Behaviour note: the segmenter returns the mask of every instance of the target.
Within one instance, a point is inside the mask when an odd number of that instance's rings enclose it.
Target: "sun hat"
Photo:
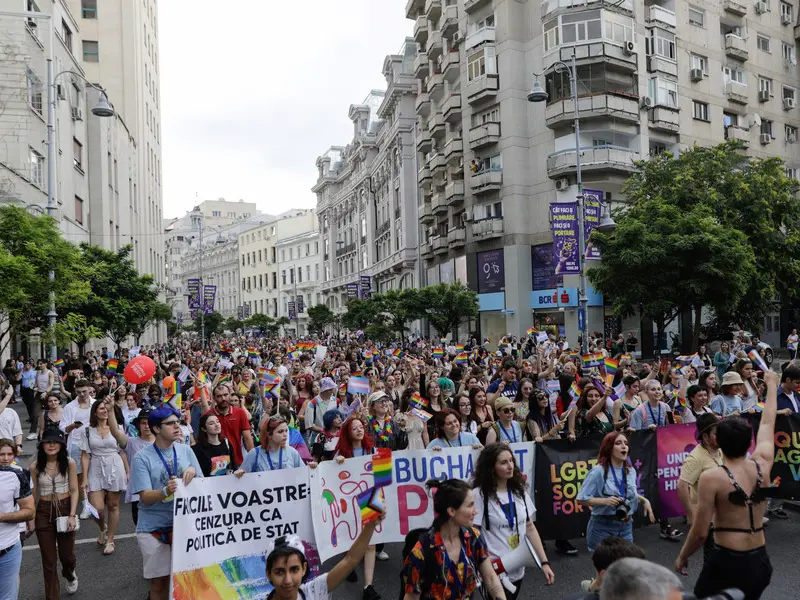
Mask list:
[[[513,406],[512,400],[506,397],[501,397],[495,401],[494,408],[495,412],[498,412],[506,407]]]
[[[724,374],[722,380],[721,387],[733,385],[743,385],[743,381],[738,373],[734,371],[729,371]]]
[[[42,444],[46,442],[56,442],[61,444],[66,447],[66,441],[61,431],[52,427],[47,427],[44,431],[38,445],[41,447]]]
[[[371,406],[375,402],[379,401],[385,398],[388,398],[388,394],[385,391],[379,390],[371,393],[367,398],[367,406]]]
[[[320,393],[332,390],[337,390],[337,385],[330,377],[326,377],[321,380],[320,385]]]

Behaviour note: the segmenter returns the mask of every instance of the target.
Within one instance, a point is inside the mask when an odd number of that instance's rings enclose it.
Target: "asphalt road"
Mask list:
[[[123,505],[115,554],[105,557],[96,542],[97,528],[91,521],[82,521],[77,544],[79,590],[72,598],[82,600],[113,597],[119,600],[144,600],[147,596],[147,586],[141,575],[141,557],[136,543],[129,505]],[[774,520],[767,525],[768,548],[774,571],[771,585],[762,597],[766,600],[782,600],[800,597],[800,571],[797,567],[797,552],[800,535],[800,513],[790,512],[789,520],[782,521]],[[551,587],[545,586],[541,575],[529,569],[520,599],[557,599],[579,591],[581,580],[591,578],[593,571],[589,555],[582,540],[572,540],[580,551],[577,557],[563,557],[556,554],[550,543],[548,556],[556,575],[556,584]],[[41,560],[35,535],[27,541],[23,551],[20,600],[40,600],[43,596]],[[660,539],[658,525],[634,531],[635,541],[645,549],[648,559],[670,568],[680,547],[678,543]],[[390,544],[386,548],[391,560],[377,563],[375,588],[385,600],[398,598],[401,544]],[[335,600],[354,600],[360,597],[363,584],[363,571],[359,570],[359,583],[344,583],[333,595]],[[684,581],[690,591],[698,574],[702,559],[701,550],[690,564],[690,576]],[[26,442],[22,464],[29,463],[35,449],[34,442]],[[327,570],[335,563],[335,559],[325,565]],[[23,408],[20,414],[24,426],[25,417]],[[62,596],[67,597],[62,584]],[[678,525],[684,532],[687,527]],[[20,405],[12,406],[19,411]]]

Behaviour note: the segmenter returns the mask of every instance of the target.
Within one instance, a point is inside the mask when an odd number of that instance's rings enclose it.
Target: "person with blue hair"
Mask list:
[[[345,420],[343,412],[335,408],[327,410],[323,416],[324,432],[318,436],[311,450],[316,461],[330,460],[334,457],[342,425]]]

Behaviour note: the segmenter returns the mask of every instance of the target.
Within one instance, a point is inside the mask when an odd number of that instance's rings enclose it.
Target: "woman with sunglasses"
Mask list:
[[[523,442],[523,432],[521,424],[515,420],[516,410],[512,402],[509,398],[499,397],[495,403],[494,408],[497,415],[497,421],[488,432],[486,438],[487,445],[493,444],[499,442],[510,443]]]
[[[297,468],[304,465],[303,460],[297,450],[287,444],[289,435],[289,428],[284,418],[280,416],[273,416],[266,420],[262,420],[260,431],[260,437],[261,445],[248,452],[244,459],[242,465],[233,473],[239,478],[248,473],[278,470],[286,468]],[[316,466],[316,462],[309,465]]]
[[[541,390],[534,390],[530,402],[531,406],[527,418],[526,427],[527,439],[540,443],[552,439],[558,439],[565,426],[565,421],[557,418],[552,412],[549,399],[545,393]]]
[[[476,436],[471,433],[461,433],[461,419],[459,413],[451,409],[446,409],[436,413],[434,418],[437,437],[430,442],[427,449],[439,451],[447,447],[453,447],[470,446],[474,449],[479,449],[483,447]]]

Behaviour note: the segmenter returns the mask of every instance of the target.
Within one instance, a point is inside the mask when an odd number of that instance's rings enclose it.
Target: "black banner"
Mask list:
[[[657,437],[657,432],[646,430],[632,432],[627,436],[629,444],[629,460],[637,475],[637,490],[640,495],[651,501],[654,513],[658,518],[659,512],[659,490],[657,474],[658,470]],[[638,527],[649,523],[645,517],[642,509],[637,511],[634,520],[634,527]]]
[[[770,496],[775,498],[793,500],[800,500],[800,414],[779,415],[776,420],[774,437],[775,455],[770,477],[773,487],[770,491]],[[760,423],[760,414],[748,416],[756,436]]]

